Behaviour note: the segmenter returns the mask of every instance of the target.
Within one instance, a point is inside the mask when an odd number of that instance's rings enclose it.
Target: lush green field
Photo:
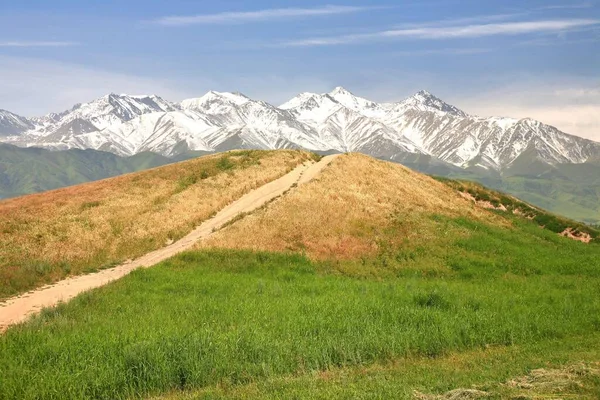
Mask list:
[[[416,357],[365,366],[344,367],[292,375],[270,377],[244,385],[221,384],[187,392],[175,391],[156,398],[166,400],[216,399],[418,399],[428,400],[467,399],[510,399],[514,400],[547,399],[581,399],[596,400],[600,394],[600,363],[594,361],[600,359],[600,334],[583,337],[571,337],[568,341],[557,339],[525,345],[502,346],[452,353],[438,358]],[[525,385],[517,385],[524,381]]]
[[[25,325],[14,327],[0,338],[0,399],[67,398],[130,398],[206,388],[208,397],[230,393],[266,395],[277,397],[387,397],[397,391],[397,398],[410,398],[413,390],[441,393],[459,386],[494,384],[548,362],[598,361],[600,323],[600,246],[565,239],[532,223],[516,220],[513,228],[494,227],[460,218],[431,217],[441,232],[470,231],[440,246],[423,246],[408,253],[401,248],[382,247],[380,255],[359,261],[313,262],[299,255],[232,251],[209,251],[186,253],[148,270],[139,270],[109,286],[80,296],[70,303],[45,312]],[[466,356],[473,354],[471,370],[458,374],[443,361],[430,368],[428,362]],[[371,376],[355,372],[374,364],[409,368],[394,375],[385,368]],[[446,268],[420,269],[419,265],[445,263]],[[491,358],[489,363],[477,363],[478,351]],[[360,266],[371,271],[367,278],[357,271]],[[328,370],[338,379],[321,379]]]

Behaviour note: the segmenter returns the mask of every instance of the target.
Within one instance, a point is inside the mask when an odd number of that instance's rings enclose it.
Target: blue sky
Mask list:
[[[325,92],[340,84],[360,96],[379,101],[398,101],[423,88],[470,113],[536,118],[572,133],[600,140],[600,1],[522,1],[440,0],[408,1],[234,1],[176,0],[164,1],[114,0],[98,1],[0,1],[0,107],[28,116],[63,110],[78,102],[88,101],[109,92],[137,94],[155,93],[173,101],[200,96],[209,90],[240,91],[252,97],[279,104],[301,91]]]

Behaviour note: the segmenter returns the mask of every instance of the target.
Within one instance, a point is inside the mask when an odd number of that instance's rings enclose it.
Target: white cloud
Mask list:
[[[66,47],[77,46],[80,44],[76,42],[64,41],[0,41],[0,47]]]
[[[165,16],[152,22],[166,26],[182,26],[200,24],[219,24],[242,23],[292,18],[318,16],[353,13],[359,12],[374,8],[374,7],[340,6],[329,5],[327,6],[312,8],[290,8],[268,9],[255,11],[237,12],[226,12],[214,14],[207,14],[184,16]]]
[[[337,36],[333,37],[314,38],[283,42],[281,46],[298,47],[325,46],[370,42],[376,40],[400,38],[411,39],[428,39],[433,40],[482,37],[504,35],[518,35],[534,33],[542,33],[563,32],[578,28],[600,25],[600,20],[590,19],[565,19],[563,20],[548,20],[498,23],[490,24],[480,24],[453,26],[425,26],[406,29],[398,29],[375,32]]]
[[[397,51],[389,53],[390,55],[409,56],[417,56],[440,55],[470,55],[488,53],[493,50],[489,48],[442,48],[440,49],[425,49],[410,51]]]
[[[507,102],[498,101],[496,104],[474,105],[470,108],[478,114],[483,116],[504,115],[516,118],[531,118],[555,127],[564,132],[574,135],[594,140],[600,142],[600,104],[596,105],[569,105],[567,104],[559,106],[515,106]]]
[[[264,100],[273,104],[280,104],[302,91],[315,90],[321,87],[333,87],[336,82],[329,82],[316,78],[305,78],[291,73],[287,76],[267,75],[256,76],[239,73],[233,77],[225,76],[210,78],[202,78],[200,73],[191,78],[169,79],[110,71],[79,65],[35,58],[0,56],[0,108],[26,116],[39,116],[52,112],[59,112],[70,108],[77,103],[86,102],[110,93],[147,94],[156,94],[170,101],[178,101],[188,98],[201,96],[210,90],[225,91],[240,91],[253,98]]]
[[[456,101],[461,108],[470,113],[485,116],[506,116],[518,118],[532,118],[556,127],[564,132],[600,141],[600,85],[595,85],[588,80],[553,77],[534,78],[514,77],[514,84],[505,84],[503,88],[485,90]]]
[[[392,28],[395,29],[406,29],[413,28],[432,27],[455,26],[459,25],[481,24],[500,21],[504,21],[526,16],[530,14],[529,12],[518,12],[520,13],[500,14],[480,15],[469,17],[445,19],[434,21],[399,25]]]
[[[0,108],[27,116],[43,115],[49,112],[58,112],[71,107],[77,103],[88,101],[111,92],[137,94],[148,94],[155,93],[168,99],[179,99],[197,94],[191,87],[211,87],[211,82],[195,79],[194,83],[186,86],[174,81],[131,74],[107,71],[86,66],[34,58],[0,56]]]
[[[558,4],[545,6],[537,8],[537,10],[553,10],[574,9],[584,9],[591,8],[595,5],[591,2],[583,2],[585,3],[571,4]]]

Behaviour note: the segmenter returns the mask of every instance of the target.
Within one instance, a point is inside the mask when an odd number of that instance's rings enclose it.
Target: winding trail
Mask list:
[[[122,264],[113,268],[89,274],[67,278],[54,284],[9,299],[0,305],[0,333],[4,332],[9,326],[26,320],[29,316],[38,312],[43,308],[54,306],[61,302],[67,301],[85,291],[105,285],[126,275],[136,269],[149,267],[171,257],[176,254],[189,249],[198,241],[204,239],[240,214],[251,212],[283,194],[294,186],[309,182],[339,155],[331,155],[322,158],[319,162],[304,163],[287,174],[248,193],[219,211],[214,217],[205,221],[190,233],[181,239],[167,246],[149,253],[137,259]]]

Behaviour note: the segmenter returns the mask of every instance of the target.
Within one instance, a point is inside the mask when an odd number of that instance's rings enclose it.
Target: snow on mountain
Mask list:
[[[31,121],[24,117],[15,114],[5,110],[0,110],[0,137],[5,136],[19,135],[20,134],[34,128],[34,126]]]
[[[110,94],[89,103],[79,104],[72,109],[59,114],[55,114],[53,118],[57,124],[61,125],[74,119],[79,118],[88,121],[100,130],[104,129],[116,123],[120,123],[128,121],[140,115],[155,112],[164,112],[177,110],[176,106],[156,96],[132,96],[124,95]]]
[[[354,95],[342,87],[338,87],[328,94],[329,96],[345,107],[371,118],[381,118],[392,105],[390,104],[379,104]]]
[[[595,154],[600,153],[600,144],[581,138],[566,134],[553,127],[528,119],[517,120],[506,118],[483,118],[458,115],[454,112],[450,113],[436,111],[423,111],[418,109],[406,109],[396,115],[397,109],[392,110],[385,118],[385,123],[411,140],[425,152],[451,164],[461,167],[476,166],[500,170],[508,166],[533,143],[538,151],[538,158],[551,164],[563,162],[582,163]]]
[[[424,90],[419,92],[399,103],[392,106],[389,112],[393,114],[397,114],[409,110],[427,111],[450,114],[462,117],[467,117],[467,114],[455,107],[446,103],[440,99],[428,92]]]
[[[297,119],[312,126],[316,126],[324,121],[337,110],[343,107],[340,103],[327,94],[322,95],[313,93],[306,93],[306,92],[297,96],[279,107],[281,109],[287,110]]]
[[[358,112],[345,107],[341,107],[318,126],[319,139],[329,144],[332,149],[342,152],[362,152],[370,154],[374,156],[387,158],[398,152],[406,152],[421,153],[420,149],[408,139],[400,135],[395,131],[383,124],[369,118]]]
[[[279,107],[279,108],[292,111],[299,119],[317,123],[324,120],[341,107],[344,107],[370,118],[382,118],[393,105],[389,104],[379,104],[354,95],[342,87],[338,87],[329,93],[319,94],[304,92]]]
[[[331,92],[323,94],[302,93],[279,107],[288,110],[294,117],[312,128],[316,134],[319,141],[326,143],[328,149],[343,152],[363,152],[380,157],[387,158],[396,152],[414,152],[421,153],[420,149],[409,140],[378,121],[373,117],[385,115],[390,106],[378,104],[356,96],[343,88],[338,87]]]
[[[200,114],[190,111],[157,112],[145,114],[119,125],[103,130],[107,137],[112,137],[126,150],[126,154],[134,154],[145,151],[150,151],[165,155],[170,156],[189,150],[198,150],[209,151],[213,149],[207,145],[202,136],[209,132],[216,131],[220,129],[209,122]]]
[[[214,114],[223,113],[227,112],[231,107],[240,106],[252,100],[241,93],[217,92],[211,91],[199,98],[194,98],[183,100],[180,105],[184,109],[190,109],[202,112],[206,112]]]
[[[246,148],[252,148],[271,149],[296,147],[314,150],[328,150],[327,144],[316,140],[312,128],[296,119],[289,111],[277,108],[265,102],[253,100],[239,93],[228,93],[211,92],[198,99],[189,99],[182,102],[182,108],[196,111],[202,114],[215,125],[222,127],[222,137],[215,137],[214,133],[210,137],[209,143],[213,146],[221,148],[226,143]]]
[[[470,115],[425,91],[421,91],[398,103],[381,104],[356,96],[339,86],[329,93],[302,93],[278,107],[252,99],[240,93],[210,92],[201,97],[184,100],[179,104],[171,103],[157,96],[135,96],[110,94],[89,103],[79,104],[64,112],[28,119],[0,110],[0,135],[4,141],[23,146],[39,146],[53,149],[88,148],[110,151],[122,155],[151,151],[170,156],[190,150],[218,151],[239,148],[271,149],[298,148],[319,151],[361,152],[385,159],[401,159],[405,153],[425,154],[460,167],[478,166],[498,170],[506,169],[521,156],[534,157],[550,164],[566,162],[577,163],[600,158],[600,144],[564,133],[555,128],[530,119],[482,118]]]
[[[111,151],[120,154],[130,154],[127,149],[130,148],[118,137],[113,137],[109,131],[102,132],[106,129],[112,128],[145,114],[159,112],[173,112],[179,109],[178,106],[154,95],[146,96],[119,95],[112,93],[87,103],[78,104],[69,110],[58,113],[52,113],[42,117],[31,119],[36,127],[20,137],[12,140],[14,144],[30,146],[39,146],[58,150],[68,148],[88,148]]]

